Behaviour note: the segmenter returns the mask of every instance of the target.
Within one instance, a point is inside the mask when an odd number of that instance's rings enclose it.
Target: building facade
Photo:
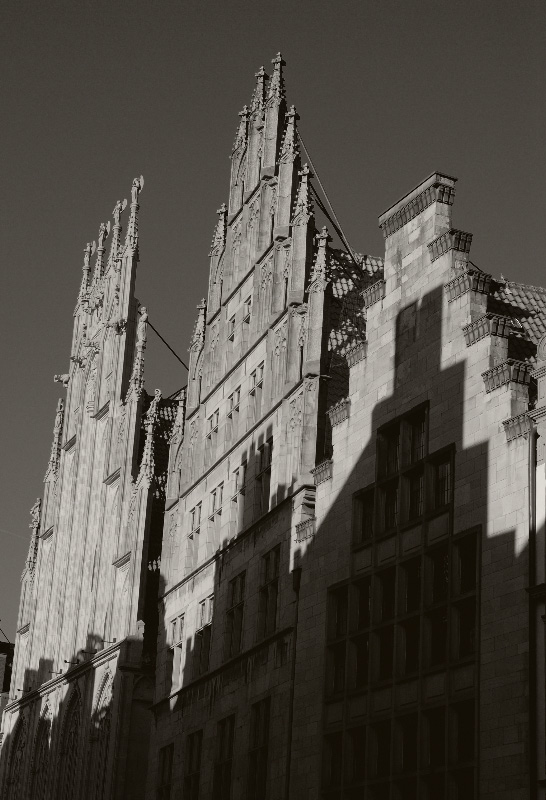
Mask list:
[[[347,246],[336,222],[324,227],[326,207],[303,155],[296,110],[287,106],[281,55],[276,56],[270,78],[260,69],[250,104],[242,110],[232,153],[227,203],[219,207],[210,255],[208,296],[199,306],[191,344],[187,388],[171,399],[149,398],[142,386],[147,314],[134,297],[140,179],[134,182],[125,245],[120,244],[120,203],[115,208],[110,258],[103,260],[106,227],[102,225],[93,279],[88,246],[76,312],[70,371],[60,378],[69,392],[58,408],[44,499],[34,506],[29,557],[25,568],[10,701],[3,716],[2,797],[184,800],[510,800],[545,797],[545,582],[546,290],[496,278],[470,261],[471,234],[452,227],[456,179],[436,171],[379,217],[385,256],[360,255]]]
[[[1,797],[11,800],[58,798],[137,798],[143,796],[157,633],[157,598],[168,440],[177,410],[177,401],[148,396],[143,388],[143,362],[146,343],[147,313],[134,296],[138,251],[138,200],[143,180],[134,180],[125,241],[121,239],[121,216],[127,202],[115,204],[113,226],[101,223],[92,275],[90,261],[96,244],[85,248],[82,280],[74,315],[74,328],[68,372],[55,377],[66,389],[66,399],[59,399],[43,500],[39,498],[31,510],[31,542],[24,570],[10,695],[3,718]],[[107,257],[105,239],[110,234],[111,243]]]

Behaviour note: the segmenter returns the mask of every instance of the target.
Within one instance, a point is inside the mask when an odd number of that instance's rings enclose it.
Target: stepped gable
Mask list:
[[[546,334],[546,289],[539,287],[508,281],[504,282],[496,281],[491,295],[488,302],[488,310],[510,318],[513,322],[513,331],[511,335],[509,346],[509,357],[528,362],[534,366],[536,362],[536,347],[541,338]]]

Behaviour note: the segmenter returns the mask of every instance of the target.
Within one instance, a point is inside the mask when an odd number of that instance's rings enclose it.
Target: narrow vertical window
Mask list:
[[[258,472],[255,479],[256,491],[257,517],[261,516],[269,510],[270,506],[271,480],[273,451],[273,439],[271,438],[258,449]]]
[[[203,674],[209,670],[210,658],[211,639],[213,608],[213,594],[199,603],[198,610],[198,614],[197,627],[195,635],[195,650],[194,654],[195,660],[195,670],[196,676]]]
[[[160,749],[159,754],[158,772],[157,793],[157,800],[171,800],[172,776],[172,769],[174,748],[174,744],[172,743]]]
[[[249,402],[249,425],[255,424],[260,419],[261,413],[262,397],[263,377],[264,365],[262,362],[251,374],[250,379]]]
[[[230,535],[235,536],[243,530],[244,526],[245,501],[246,493],[246,475],[247,465],[245,460],[234,472],[234,492],[231,498],[230,529]]]
[[[261,569],[261,586],[259,592],[258,619],[258,639],[261,639],[272,634],[276,628],[276,623],[279,587],[279,579],[280,545],[271,550],[262,558]]]
[[[213,800],[230,800],[231,796],[232,769],[235,715],[231,715],[218,722],[216,736],[216,747],[213,778]]]
[[[198,800],[199,796],[200,778],[201,758],[203,731],[199,730],[186,736],[186,741],[184,773],[184,800]]]
[[[265,800],[267,789],[268,753],[270,709],[270,698],[266,698],[251,706],[250,737],[248,760],[248,790],[247,794],[248,800]]]
[[[245,593],[246,572],[242,572],[228,583],[228,609],[226,613],[226,658],[230,658],[241,652],[242,644],[243,620]]]
[[[364,543],[373,536],[374,528],[374,489],[359,493],[353,497],[353,540],[356,545]]]

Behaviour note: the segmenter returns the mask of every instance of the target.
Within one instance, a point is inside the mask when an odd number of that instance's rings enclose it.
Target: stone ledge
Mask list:
[[[533,430],[534,424],[528,413],[524,413],[510,418],[502,422],[505,431],[507,442],[509,442],[517,438],[522,437],[527,438],[530,432]]]
[[[363,291],[362,291],[361,295],[363,299],[364,306],[366,309],[385,297],[385,281],[381,279]]]
[[[316,486],[332,478],[332,471],[333,463],[332,459],[327,459],[318,464],[313,470],[312,468],[311,473],[314,477],[314,481]]]
[[[473,235],[457,229],[451,229],[440,235],[427,245],[432,262],[450,250],[455,250],[469,254]]]
[[[358,363],[366,358],[367,354],[367,342],[365,341],[353,345],[345,351],[345,356],[347,363],[350,368],[354,366]]]
[[[472,291],[489,295],[492,276],[488,274],[480,272],[471,268],[467,268],[453,279],[444,285],[444,289],[448,296],[448,302],[452,302],[466,292]]]
[[[467,325],[463,326],[463,330],[467,348],[486,336],[495,336],[508,338],[512,330],[512,326],[510,318],[498,315],[488,312]]]
[[[348,419],[350,410],[350,398],[343,398],[330,408],[327,412],[329,416],[332,427],[333,427]]]
[[[531,373],[529,365],[524,362],[512,359],[508,359],[481,374],[485,384],[486,392],[488,393],[510,382],[520,383],[525,385],[530,383]]]
[[[453,205],[455,193],[454,179],[435,173],[426,181],[422,191],[414,190],[415,194],[410,200],[401,207],[397,204],[386,212],[379,218],[379,225],[385,238],[393,234],[435,202]]]
[[[311,517],[296,525],[296,542],[301,542],[305,540],[314,536],[316,531],[316,517]]]

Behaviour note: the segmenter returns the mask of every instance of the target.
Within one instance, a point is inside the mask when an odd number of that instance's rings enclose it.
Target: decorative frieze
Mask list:
[[[531,375],[530,368],[528,364],[524,362],[512,359],[508,359],[481,374],[485,384],[486,392],[488,393],[512,381],[524,385],[529,384]]]
[[[363,291],[362,294],[363,302],[366,309],[385,297],[385,280],[379,280]]]
[[[333,427],[348,419],[350,408],[350,398],[343,398],[330,408],[327,413],[328,413],[332,427]]]
[[[418,215],[433,203],[438,202],[452,205],[454,201],[455,191],[454,186],[450,186],[443,183],[438,182],[428,186],[420,193],[393,214],[382,221],[380,225],[384,238],[386,238],[394,233]]]
[[[311,470],[311,473],[314,477],[314,481],[316,486],[332,478],[332,473],[333,461],[330,459],[326,459],[318,464],[315,468]]]
[[[442,234],[432,241],[428,246],[430,257],[432,262],[450,250],[455,250],[469,254],[473,235],[469,233],[455,229],[451,229]]]
[[[314,536],[316,531],[316,517],[310,517],[302,522],[296,525],[296,542],[301,542]]]
[[[358,363],[366,358],[367,352],[367,342],[365,341],[354,344],[348,348],[345,353],[345,357],[349,368],[353,367]]]
[[[510,318],[488,312],[476,320],[463,327],[463,331],[467,347],[473,345],[474,343],[487,336],[495,336],[508,338],[512,330],[512,326]]]
[[[533,429],[534,425],[532,420],[527,412],[509,418],[502,423],[505,431],[507,442],[509,442],[517,438],[522,437],[527,438],[529,434]]]
[[[453,279],[444,285],[448,298],[448,302],[452,302],[462,295],[467,292],[472,291],[489,295],[492,277],[490,275],[471,268],[467,268]]]

